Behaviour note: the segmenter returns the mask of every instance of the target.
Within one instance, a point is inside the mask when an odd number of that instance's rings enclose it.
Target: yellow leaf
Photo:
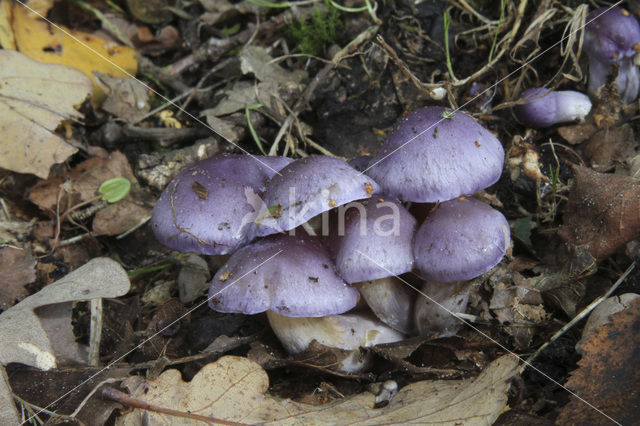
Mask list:
[[[13,35],[13,31],[11,27],[12,12],[12,8],[13,0],[0,0],[0,46],[5,49],[10,49],[15,50],[15,40]]]
[[[0,135],[0,167],[21,173],[31,173],[45,179],[48,175],[51,165],[65,161],[71,155],[76,152],[76,148],[68,144],[53,132],[63,120],[83,117],[73,106],[82,102],[91,92],[91,81],[79,71],[60,65],[41,64],[13,50],[0,50]]]
[[[67,65],[82,71],[93,80],[92,70],[118,77],[125,77],[129,74],[135,75],[137,71],[136,51],[128,47],[119,45],[88,33],[68,29],[61,26],[54,26],[32,13],[16,2],[13,8],[13,29],[18,50],[31,58],[44,63]],[[105,96],[94,80],[94,105],[100,104]]]

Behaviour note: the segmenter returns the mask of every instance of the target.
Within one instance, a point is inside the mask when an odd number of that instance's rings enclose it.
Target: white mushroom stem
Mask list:
[[[425,336],[438,337],[448,337],[456,334],[463,324],[463,322],[452,314],[465,313],[469,299],[469,283],[465,281],[461,281],[452,283],[440,283],[429,281],[425,281],[422,288],[422,293],[430,297],[420,296],[416,299],[414,311],[415,326],[418,334]]]
[[[360,371],[367,366],[366,360],[360,359],[358,349],[378,344],[395,342],[403,339],[404,335],[367,315],[359,314],[346,314],[312,318],[306,318],[288,317],[277,314],[272,311],[267,311],[267,317],[274,332],[287,351],[294,355],[304,352],[314,340],[325,346],[346,350],[350,350],[354,352],[342,361],[339,370],[348,373]]]
[[[372,281],[366,281],[355,284],[363,298],[377,317],[386,324],[396,330],[409,335],[413,329],[413,320],[412,315],[415,296],[415,292],[405,284],[397,276],[393,276]]]

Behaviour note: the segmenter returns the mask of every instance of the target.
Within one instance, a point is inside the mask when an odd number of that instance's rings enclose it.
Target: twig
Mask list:
[[[535,358],[546,348],[565,333],[577,323],[587,316],[591,311],[614,292],[634,269],[636,265],[634,261],[627,269],[609,289],[607,292],[595,300],[585,308],[569,322],[559,330],[520,366],[520,374],[524,371],[528,365],[532,363]]]
[[[110,387],[106,387],[102,392],[103,399],[104,398],[119,402],[125,405],[135,408],[174,416],[194,420],[198,420],[210,424],[219,424],[235,426],[246,425],[242,423],[234,422],[196,414],[171,409],[154,405],[144,401],[133,398],[122,392]]]
[[[267,33],[275,33],[283,26],[297,19],[302,19],[312,14],[313,8],[295,8],[282,13],[261,24],[258,28],[252,27],[225,39],[211,38],[194,52],[182,58],[166,68],[165,76],[169,77],[179,75],[189,68],[204,61],[216,62],[224,55],[230,51],[244,44],[250,39],[255,36]]]

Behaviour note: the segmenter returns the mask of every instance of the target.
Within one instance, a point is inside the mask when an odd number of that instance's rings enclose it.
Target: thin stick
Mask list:
[[[569,322],[559,330],[531,356],[520,366],[520,374],[524,371],[543,350],[560,337],[577,323],[584,318],[597,306],[608,297],[617,289],[636,266],[634,261],[627,269],[609,289],[605,294],[595,300],[585,308]]]
[[[154,405],[144,401],[133,398],[122,392],[110,387],[106,387],[102,392],[103,399],[104,398],[119,402],[125,405],[143,410],[166,414],[178,417],[202,421],[208,424],[219,424],[235,426],[244,425],[243,423],[234,422],[186,412],[171,409]]]

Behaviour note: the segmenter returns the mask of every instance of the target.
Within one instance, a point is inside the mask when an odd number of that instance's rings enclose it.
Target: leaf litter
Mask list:
[[[542,64],[526,64],[566,30],[580,30],[587,6],[505,2],[501,13],[463,2],[428,2],[355,14],[330,14],[344,25],[338,44],[320,46],[326,60],[297,54],[298,41],[286,38],[287,23],[323,13],[320,4],[281,10],[246,2],[234,4],[213,0],[154,11],[132,1],[128,12],[147,23],[133,22],[127,11],[84,8],[82,14],[46,0],[39,10],[54,19],[62,17],[103,26],[93,33],[72,31],[93,46],[107,46],[106,56],[135,74],[139,59],[145,80],[227,137],[254,154],[260,146],[276,154],[303,156],[319,152],[342,155],[373,154],[398,116],[427,102],[441,102],[453,109],[471,97],[472,83],[491,88],[479,104],[465,107],[497,134],[509,150],[505,177],[482,197],[503,210],[512,224],[515,243],[504,264],[474,282],[466,318],[497,342],[523,353],[533,352],[565,321],[575,315],[635,257],[630,247],[638,235],[636,201],[637,143],[636,105],[621,106],[614,87],[602,89],[591,121],[537,132],[514,123],[507,110],[522,90],[534,84],[583,88],[578,49],[580,32],[575,32],[559,51],[546,52]],[[4,332],[33,346],[4,349],[4,359],[44,368],[64,359],[80,363],[82,372],[73,376],[56,367],[39,373],[10,366],[8,381],[26,413],[50,402],[27,378],[36,377],[70,389],[89,375],[85,354],[90,325],[83,296],[69,296],[70,302],[53,304],[58,279],[88,260],[106,253],[130,269],[135,290],[104,305],[104,334],[100,354],[104,363],[128,354],[112,379],[125,379],[127,398],[184,414],[194,409],[191,403],[211,406],[198,414],[246,422],[321,423],[435,421],[446,423],[489,424],[505,409],[545,422],[580,410],[576,400],[557,409],[565,401],[528,376],[517,377],[516,362],[466,326],[453,338],[411,340],[365,350],[375,360],[373,370],[354,377],[335,372],[331,364],[341,355],[316,344],[303,360],[285,356],[263,319],[215,315],[205,307],[190,311],[206,287],[207,267],[213,272],[225,261],[206,257],[194,262],[157,245],[144,221],[153,203],[152,188],[159,191],[183,165],[233,148],[217,137],[197,141],[204,133],[183,112],[163,104],[122,74],[92,61],[56,28],[45,35],[46,23],[15,4],[0,0],[0,42],[40,60],[75,65],[91,77],[96,70],[109,98],[80,106],[92,87],[87,78],[64,68],[66,86],[53,86],[50,77],[38,76],[36,87],[55,88],[20,98],[28,123],[11,122],[16,140],[33,145],[33,124],[46,117],[40,150],[25,149],[25,143],[10,145],[11,160],[0,166],[16,172],[0,174],[2,189],[14,185],[28,190],[29,201],[9,192],[1,198],[3,220],[31,225],[4,238],[2,251],[24,249],[11,285],[0,287]],[[561,351],[554,346],[541,356],[541,367],[562,383],[572,369],[576,335],[567,335]],[[615,398],[590,389],[582,378],[596,351],[587,344],[584,359],[567,384],[618,414],[608,403]],[[121,176],[133,183],[129,196],[106,206],[95,200],[102,182]],[[391,379],[399,390],[385,407],[376,408],[376,393],[365,392],[365,383],[382,385]],[[170,424],[188,419],[138,409],[116,421],[134,424],[149,418]],[[97,401],[96,381],[89,386],[95,395],[86,401],[74,396],[58,413],[63,416]],[[64,70],[20,58],[9,66],[45,70]],[[78,419],[107,419],[116,405],[112,403]],[[51,300],[44,307],[24,309],[24,302],[39,294]],[[12,406],[11,387],[0,388],[0,407]],[[167,323],[189,311],[189,315],[165,333],[155,334]],[[16,326],[18,319],[34,326],[35,336]],[[166,129],[168,114],[186,129]],[[624,291],[637,290],[638,277],[633,273]],[[113,40],[136,46],[142,58]],[[525,64],[523,73],[509,77],[510,70]],[[316,407],[300,401],[333,401]],[[83,90],[72,89],[68,81],[83,83]],[[593,413],[583,408],[585,419],[597,421]],[[238,371],[252,381],[234,380]],[[26,173],[47,180],[37,184]],[[133,368],[148,375],[129,376]],[[258,15],[260,25],[246,24]],[[51,101],[49,92],[64,94]],[[67,218],[77,208],[83,215]],[[7,97],[2,84],[0,103]],[[20,53],[0,51],[13,58]],[[222,356],[228,352],[248,357]]]

